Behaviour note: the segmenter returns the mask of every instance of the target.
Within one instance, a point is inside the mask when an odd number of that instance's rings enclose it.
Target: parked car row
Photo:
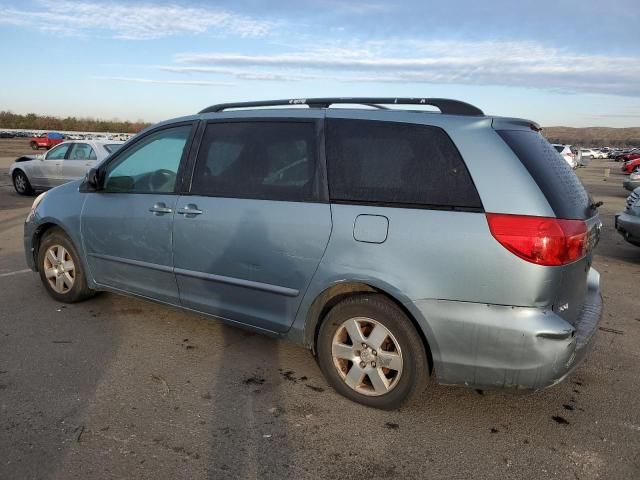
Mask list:
[[[133,137],[135,134],[125,133],[118,133],[114,134],[108,133],[101,134],[91,133],[69,133],[47,132],[36,133],[29,131],[0,131],[0,138],[31,138],[33,139],[46,137],[48,134],[61,135],[63,140],[92,140],[115,141],[126,141]]]

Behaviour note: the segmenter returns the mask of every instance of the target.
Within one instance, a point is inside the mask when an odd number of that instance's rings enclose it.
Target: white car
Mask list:
[[[593,159],[601,158],[605,158],[605,156],[599,151],[595,149],[593,149],[584,148],[580,150],[581,154],[583,157],[588,156],[592,158]]]
[[[571,145],[557,144],[553,144],[553,146],[569,165],[572,169],[576,169],[578,166],[578,160],[577,156],[573,151]]]
[[[87,171],[94,167],[118,149],[123,142],[77,141],[68,141],[59,144],[51,149],[44,155],[24,156],[17,159],[11,166],[9,171],[16,192],[22,195],[31,195],[37,190],[46,190],[70,181],[83,178]]]
[[[608,155],[608,153],[609,152],[598,149],[591,149],[594,154],[593,158],[598,159],[606,159]]]

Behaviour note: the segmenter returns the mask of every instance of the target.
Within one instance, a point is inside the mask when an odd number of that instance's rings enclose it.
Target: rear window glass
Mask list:
[[[554,146],[554,148],[555,148],[557,152],[562,152],[564,150],[564,146],[557,145],[559,146]]]
[[[520,130],[498,130],[497,132],[518,157],[539,187],[549,203],[557,218],[568,219],[586,219],[591,217],[594,213],[590,207],[591,203],[588,195],[579,179],[565,160],[558,154],[550,143],[540,134],[532,131]]]
[[[428,126],[390,122],[343,119],[330,119],[327,123],[327,152],[330,196],[333,201],[414,206],[477,209],[483,208],[480,199],[462,158],[448,135],[440,128]]]

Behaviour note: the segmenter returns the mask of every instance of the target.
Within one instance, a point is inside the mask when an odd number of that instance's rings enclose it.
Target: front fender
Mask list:
[[[60,186],[48,191],[36,209],[29,222],[25,223],[24,233],[25,237],[25,254],[34,258],[40,237],[45,231],[54,226],[60,228],[67,235],[74,245],[87,274],[89,283],[93,285],[93,280],[90,276],[81,239],[80,220],[86,194],[79,192],[78,188],[81,181],[74,181]],[[31,268],[37,269],[37,265]]]

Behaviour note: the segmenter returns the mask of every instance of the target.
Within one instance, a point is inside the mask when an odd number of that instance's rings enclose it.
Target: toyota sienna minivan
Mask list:
[[[78,302],[101,290],[134,296],[197,312],[232,324],[292,340],[312,350],[328,382],[343,396],[370,406],[391,410],[424,389],[431,375],[440,383],[483,389],[535,390],[560,382],[583,359],[594,336],[602,309],[598,274],[590,265],[602,226],[596,208],[571,168],[541,134],[539,125],[527,120],[489,116],[470,104],[448,99],[324,98],[214,105],[194,115],[160,123],[143,131],[79,181],[68,183],[37,197],[25,222],[24,239],[27,261],[51,296],[60,302]],[[441,112],[421,110],[422,105],[436,106]]]

